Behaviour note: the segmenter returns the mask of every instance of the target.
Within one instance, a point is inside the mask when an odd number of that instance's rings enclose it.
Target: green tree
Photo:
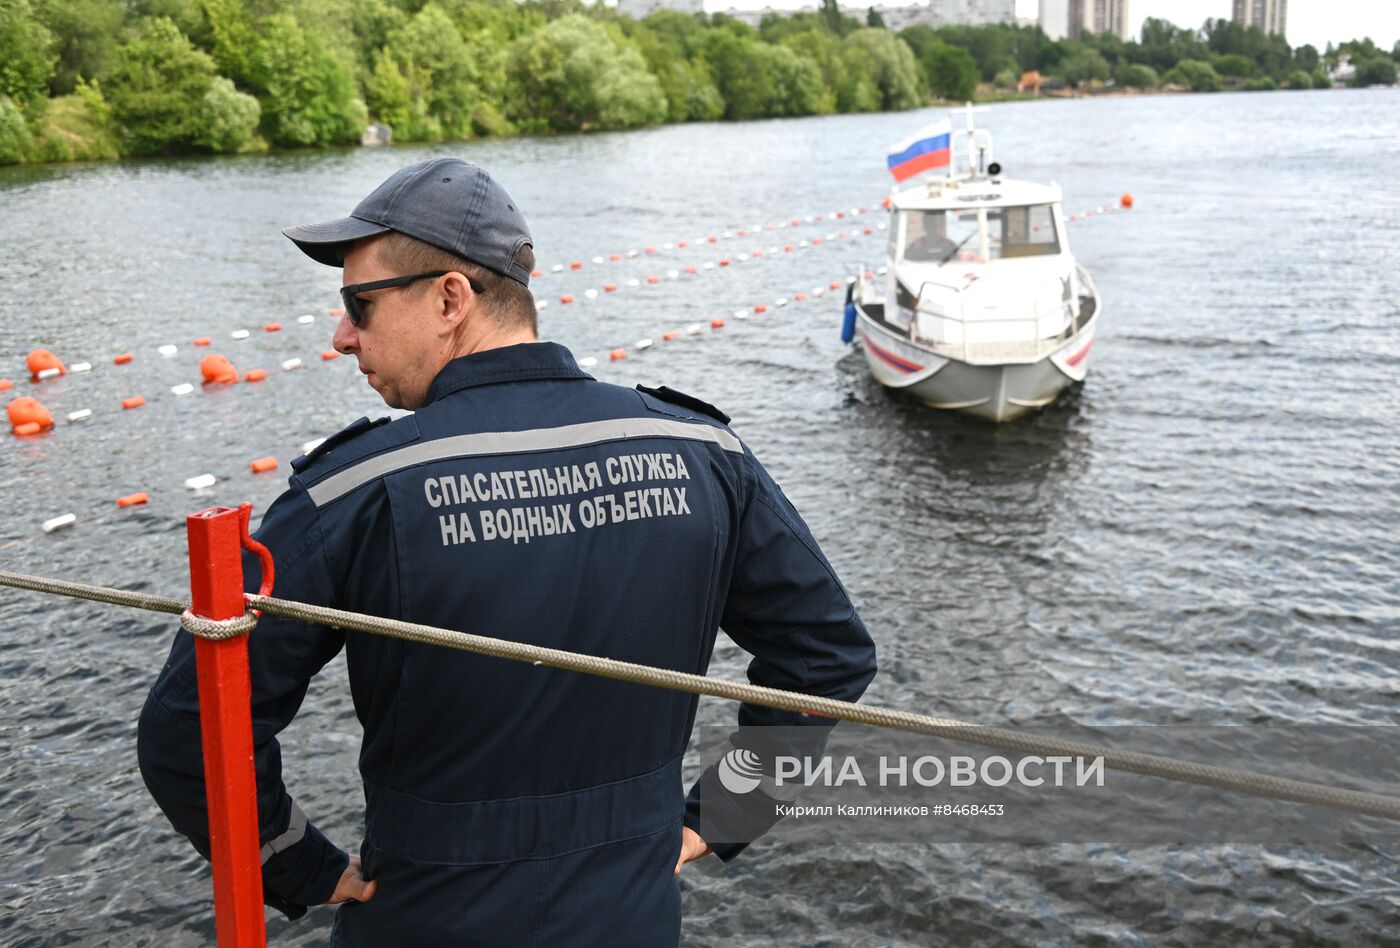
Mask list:
[[[508,98],[508,117],[527,129],[560,130],[623,128],[656,123],[664,119],[668,105],[659,83],[647,70],[641,55],[630,45],[619,46],[604,27],[576,13],[556,20],[513,44],[507,63],[507,72],[512,91]]]
[[[1311,77],[1307,71],[1300,69],[1291,73],[1288,80],[1288,84],[1289,88],[1297,90],[1304,90],[1313,88]]]
[[[935,97],[951,101],[969,101],[974,97],[979,74],[975,61],[967,50],[936,40],[926,45],[920,59],[929,89]]]
[[[127,11],[121,0],[36,0],[34,10],[37,17],[53,33],[58,60],[49,84],[50,94],[64,95],[74,92],[78,78],[92,78],[101,74],[115,51]]]
[[[866,20],[866,26],[872,28],[887,29],[883,16],[872,6],[868,8]]]
[[[911,50],[903,41],[886,29],[864,28],[845,37],[844,44],[856,54],[855,60],[866,63],[867,72],[880,92],[880,108],[884,110],[902,110],[914,108],[923,103],[919,69]]]
[[[269,142],[282,147],[300,147],[357,142],[366,122],[366,111],[347,69],[312,35],[303,30],[290,14],[276,14],[259,22],[250,86],[257,94],[263,113],[262,129]]]
[[[1219,75],[1235,78],[1249,78],[1255,74],[1256,66],[1253,60],[1243,54],[1235,53],[1216,55],[1211,57],[1210,62],[1212,66]]]
[[[1243,91],[1272,91],[1277,89],[1277,85],[1271,76],[1258,76],[1246,80],[1243,86]]]
[[[1310,73],[1319,67],[1320,59],[1317,49],[1309,44],[1305,44],[1293,50],[1293,62],[1297,69]]]
[[[9,97],[16,108],[31,116],[42,110],[48,83],[58,61],[53,33],[37,18],[28,0],[0,0],[0,96]]]
[[[1163,77],[1164,83],[1187,86],[1193,91],[1201,92],[1208,91],[1217,91],[1220,87],[1219,76],[1209,62],[1187,59],[1180,62]]]
[[[495,107],[482,92],[479,64],[485,56],[464,39],[446,10],[431,1],[392,36],[386,50],[393,57],[407,83],[410,115],[421,117],[404,123],[404,141],[442,138],[461,139],[472,137],[476,130],[475,118],[479,112],[494,111]]]
[[[1358,87],[1377,85],[1395,85],[1397,78],[1397,71],[1395,62],[1382,54],[1357,62],[1355,75],[1351,81],[1352,85]]]
[[[1095,49],[1079,48],[1062,61],[1055,70],[1055,74],[1071,85],[1106,80],[1112,75],[1112,68],[1104,57]]]
[[[257,98],[237,91],[232,81],[222,76],[215,78],[203,98],[200,113],[201,119],[199,131],[193,140],[194,144],[215,152],[236,152],[249,143],[257,129],[261,111]]]
[[[417,140],[410,133],[410,117],[412,113],[412,98],[409,84],[396,60],[384,49],[374,55],[374,67],[365,82],[365,94],[369,114],[380,123],[390,126],[400,141]]]
[[[1155,88],[1159,82],[1158,73],[1151,67],[1144,64],[1131,64],[1125,72],[1124,84],[1136,88]]]
[[[32,139],[29,127],[24,115],[7,94],[0,94],[0,164],[13,164],[23,161],[30,148]]]
[[[192,45],[172,20],[160,17],[143,21],[138,33],[118,50],[105,81],[106,97],[114,120],[119,127],[123,153],[139,155],[186,152],[198,148],[204,131],[202,109],[217,72],[211,58]]]

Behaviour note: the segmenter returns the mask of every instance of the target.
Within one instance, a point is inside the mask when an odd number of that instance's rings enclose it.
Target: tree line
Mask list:
[[[1003,25],[888,30],[872,7],[863,22],[842,14],[833,0],[814,11],[764,18],[757,28],[727,16],[658,11],[640,22],[579,0],[35,0],[0,0],[0,163],[318,147],[357,142],[369,121],[390,126],[397,142],[430,142],[500,135],[629,128],[669,122],[724,120],[909,109],[937,99],[970,100],[981,90],[1009,89],[1029,69],[1068,86],[1190,87],[1303,88],[1330,84],[1325,68],[1347,54],[1356,66],[1356,84],[1394,83],[1400,44],[1387,54],[1367,39],[1320,52],[1219,19],[1193,31],[1148,19],[1140,39],[1126,43],[1110,35],[1054,42],[1038,28]]]

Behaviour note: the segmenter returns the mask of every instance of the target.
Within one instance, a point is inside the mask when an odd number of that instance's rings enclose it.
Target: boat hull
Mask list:
[[[938,354],[887,327],[873,310],[880,306],[855,302],[858,334],[868,369],[876,381],[889,388],[899,390],[934,408],[959,411],[993,422],[1008,422],[1051,404],[1066,389],[1084,379],[1097,321],[1097,314],[1038,362],[975,364]]]

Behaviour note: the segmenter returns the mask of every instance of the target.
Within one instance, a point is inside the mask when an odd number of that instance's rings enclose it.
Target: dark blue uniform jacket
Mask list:
[[[361,420],[297,462],[289,490],[269,509],[256,536],[274,552],[279,597],[701,674],[705,673],[719,627],[754,656],[748,677],[759,684],[846,699],[858,698],[874,674],[874,646],[841,585],[795,510],[714,408],[669,390],[634,390],[595,382],[558,344],[530,343],[458,358],[435,377],[426,406],[391,423]],[[380,882],[376,899],[339,910],[333,943],[347,945],[665,945],[679,940],[680,902],[674,875],[682,822],[699,827],[697,795],[685,801],[680,770],[697,703],[684,694],[265,616],[250,637],[255,751],[267,902],[294,916],[330,897],[348,857],[306,820],[283,786],[277,734],[292,720],[316,671],[345,647],[354,706],[364,731],[360,763],[366,798],[364,873]],[[139,753],[145,782],[175,827],[208,854],[192,638],[181,633],[141,715]],[[740,724],[825,727],[828,721],[744,705]],[[245,559],[248,590],[258,587],[256,561]],[[716,846],[723,859],[743,846]]]

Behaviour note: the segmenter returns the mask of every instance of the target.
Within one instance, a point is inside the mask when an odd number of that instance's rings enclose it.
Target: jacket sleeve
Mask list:
[[[264,615],[249,637],[253,738],[265,903],[294,918],[304,915],[307,907],[328,900],[349,858],[307,820],[283,786],[278,735],[291,721],[303,701],[310,679],[342,648],[343,634],[328,628]],[[188,838],[206,859],[210,852],[195,658],[194,637],[181,630],[141,713],[138,731],[138,759],[147,787],[176,830]],[[274,553],[277,596],[330,606],[335,598],[316,509],[296,486],[270,507],[256,536]],[[246,590],[257,591],[260,575],[257,558],[245,552],[243,562]]]
[[[746,454],[751,489],[741,515],[733,577],[721,620],[722,629],[753,657],[747,676],[753,684],[850,701],[858,699],[876,674],[875,647],[851,601],[802,519],[757,460]],[[724,861],[729,861],[778,820],[776,801],[760,790],[742,795],[729,792],[718,778],[716,765],[709,767],[690,790],[684,823],[701,834]],[[772,759],[779,754],[803,757],[820,755],[834,720],[745,704],[739,706],[739,730],[730,738],[735,747],[754,752],[771,773]]]

